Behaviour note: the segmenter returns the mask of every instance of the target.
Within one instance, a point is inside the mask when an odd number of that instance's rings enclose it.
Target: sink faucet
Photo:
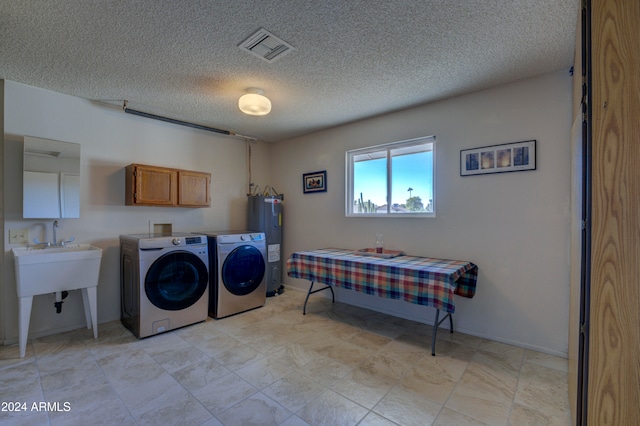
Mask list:
[[[53,242],[39,242],[38,238],[34,238],[33,242],[37,245],[42,245],[45,247],[63,247],[69,243],[73,242],[75,240],[74,236],[67,240],[63,240],[59,241],[57,239],[57,229],[59,226],[59,221],[54,219],[53,226]]]
[[[56,246],[57,244],[56,229],[58,228],[59,224],[58,220],[54,220],[53,225],[53,245]]]

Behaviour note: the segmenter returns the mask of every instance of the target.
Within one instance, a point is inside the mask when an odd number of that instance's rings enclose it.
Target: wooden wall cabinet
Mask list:
[[[125,200],[125,205],[150,206],[204,207],[210,207],[210,194],[211,174],[207,173],[138,164],[131,164],[125,168],[126,191]]]
[[[182,170],[178,170],[178,205],[188,207],[210,207],[210,191],[211,177],[210,173],[199,172]]]

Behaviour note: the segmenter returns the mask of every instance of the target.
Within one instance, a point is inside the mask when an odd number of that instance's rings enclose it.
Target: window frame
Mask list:
[[[405,140],[349,150],[345,154],[345,217],[377,217],[381,218],[385,217],[400,218],[434,218],[436,215],[436,145],[436,139],[435,135],[431,135]],[[393,213],[390,211],[392,191],[392,158],[391,151],[397,149],[423,145],[431,144],[432,160],[432,174],[431,178],[432,184],[432,212],[413,212]],[[387,190],[386,199],[387,211],[383,213],[360,213],[354,212],[354,168],[355,158],[360,155],[371,153],[379,153],[386,150],[386,155],[379,158],[387,158],[386,170]]]

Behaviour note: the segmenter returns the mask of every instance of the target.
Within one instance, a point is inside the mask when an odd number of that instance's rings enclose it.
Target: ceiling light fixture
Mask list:
[[[238,103],[239,109],[244,113],[250,115],[260,116],[268,114],[271,110],[271,101],[263,95],[263,90],[255,88],[251,88],[247,90],[248,93],[240,97]]]

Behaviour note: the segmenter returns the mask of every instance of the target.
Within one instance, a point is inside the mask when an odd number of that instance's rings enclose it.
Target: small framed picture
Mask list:
[[[326,171],[317,171],[319,172],[307,173],[303,174],[303,193],[325,192],[327,191],[326,180]]]
[[[523,141],[464,150],[460,150],[460,175],[463,176],[496,173],[532,170],[536,170],[536,140]]]

